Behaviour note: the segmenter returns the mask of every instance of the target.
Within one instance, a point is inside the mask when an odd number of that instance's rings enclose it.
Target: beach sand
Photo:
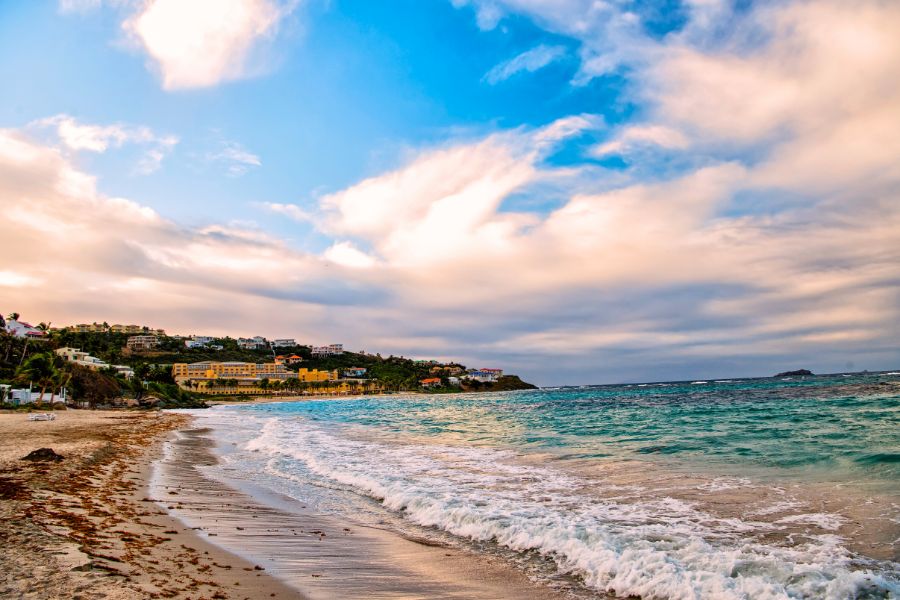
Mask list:
[[[203,540],[146,497],[150,462],[158,455],[160,442],[167,433],[190,422],[186,416],[153,412],[56,410],[57,421],[29,422],[26,414],[0,414],[0,598],[56,599],[215,598],[303,598],[302,594],[249,563]],[[20,460],[30,452],[47,446],[65,458],[59,462],[32,462]]]
[[[264,504],[248,494],[204,476],[200,467],[216,461],[208,431],[193,427],[189,416],[161,412],[60,410],[54,422],[28,422],[26,414],[0,414],[0,598],[132,599],[137,598],[364,598],[553,599],[565,597],[563,591],[536,584],[505,561],[426,540],[408,539],[386,529],[367,527],[307,511],[298,503]],[[32,450],[48,447],[65,458],[59,462],[32,462],[20,460]],[[161,458],[165,439],[173,452],[162,462],[151,488],[151,465]]]
[[[160,463],[158,476],[153,488],[157,496],[171,498],[171,511],[203,536],[214,536],[215,543],[245,556],[252,556],[270,571],[312,599],[351,598],[413,598],[474,600],[511,599],[553,600],[567,598],[568,588],[554,588],[532,581],[521,571],[499,557],[477,552],[438,540],[400,534],[387,524],[375,526],[319,512],[299,501],[259,488],[241,490],[206,476],[203,467],[217,463],[212,433],[207,427],[187,427],[171,438],[166,458]]]

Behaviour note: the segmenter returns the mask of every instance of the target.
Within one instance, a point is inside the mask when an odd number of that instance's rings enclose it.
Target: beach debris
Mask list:
[[[33,414],[28,417],[28,421],[51,421],[56,420],[56,415],[49,413],[36,413],[38,414]]]
[[[41,448],[31,452],[20,460],[26,460],[34,462],[45,462],[49,461],[56,462],[62,461],[64,457],[58,454],[51,448]]]

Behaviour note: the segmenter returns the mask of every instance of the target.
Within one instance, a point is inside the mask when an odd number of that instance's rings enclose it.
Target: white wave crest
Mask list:
[[[621,595],[654,598],[774,599],[859,597],[869,590],[888,595],[900,592],[896,581],[868,571],[850,569],[852,558],[837,536],[809,536],[808,542],[788,547],[750,542],[747,534],[767,524],[733,519],[721,519],[670,497],[622,504],[584,493],[585,481],[550,468],[515,464],[514,453],[495,449],[436,445],[392,444],[352,439],[305,420],[270,418],[244,449],[277,458],[286,464],[375,499],[419,525],[433,527],[467,539],[489,541],[519,552],[534,551],[555,561],[560,571],[580,576],[589,587]],[[822,516],[818,526],[834,525]]]

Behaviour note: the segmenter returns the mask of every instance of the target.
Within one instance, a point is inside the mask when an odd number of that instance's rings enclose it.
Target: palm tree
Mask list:
[[[49,386],[53,389],[58,378],[58,370],[55,363],[56,357],[50,352],[44,352],[32,355],[17,368],[16,377],[19,381],[24,383],[26,381],[41,386],[40,400],[43,401],[45,389]]]
[[[16,312],[12,312],[7,317],[9,320],[18,321],[20,314]]]

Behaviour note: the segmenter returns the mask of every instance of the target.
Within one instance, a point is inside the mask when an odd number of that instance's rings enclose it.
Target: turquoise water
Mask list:
[[[763,379],[699,383],[687,382],[550,389],[530,392],[406,397],[368,397],[339,401],[315,401],[299,404],[256,405],[253,410],[264,414],[301,414],[317,421],[358,424],[389,432],[441,438],[451,437],[467,443],[510,447],[529,452],[548,452],[564,458],[630,458],[644,461],[654,454],[691,465],[699,463],[727,471],[734,468],[752,469],[759,476],[856,478],[893,484],[900,480],[900,375],[819,376],[795,380]]]
[[[552,389],[510,393],[371,397],[223,407],[198,413],[229,449],[223,460],[230,477],[252,477],[254,483],[352,518],[419,528],[418,535],[441,535],[526,565],[539,562],[549,572],[576,579],[583,592],[654,598],[893,598],[899,595],[897,546],[900,530],[900,374],[859,374],[801,378],[643,384]]]

